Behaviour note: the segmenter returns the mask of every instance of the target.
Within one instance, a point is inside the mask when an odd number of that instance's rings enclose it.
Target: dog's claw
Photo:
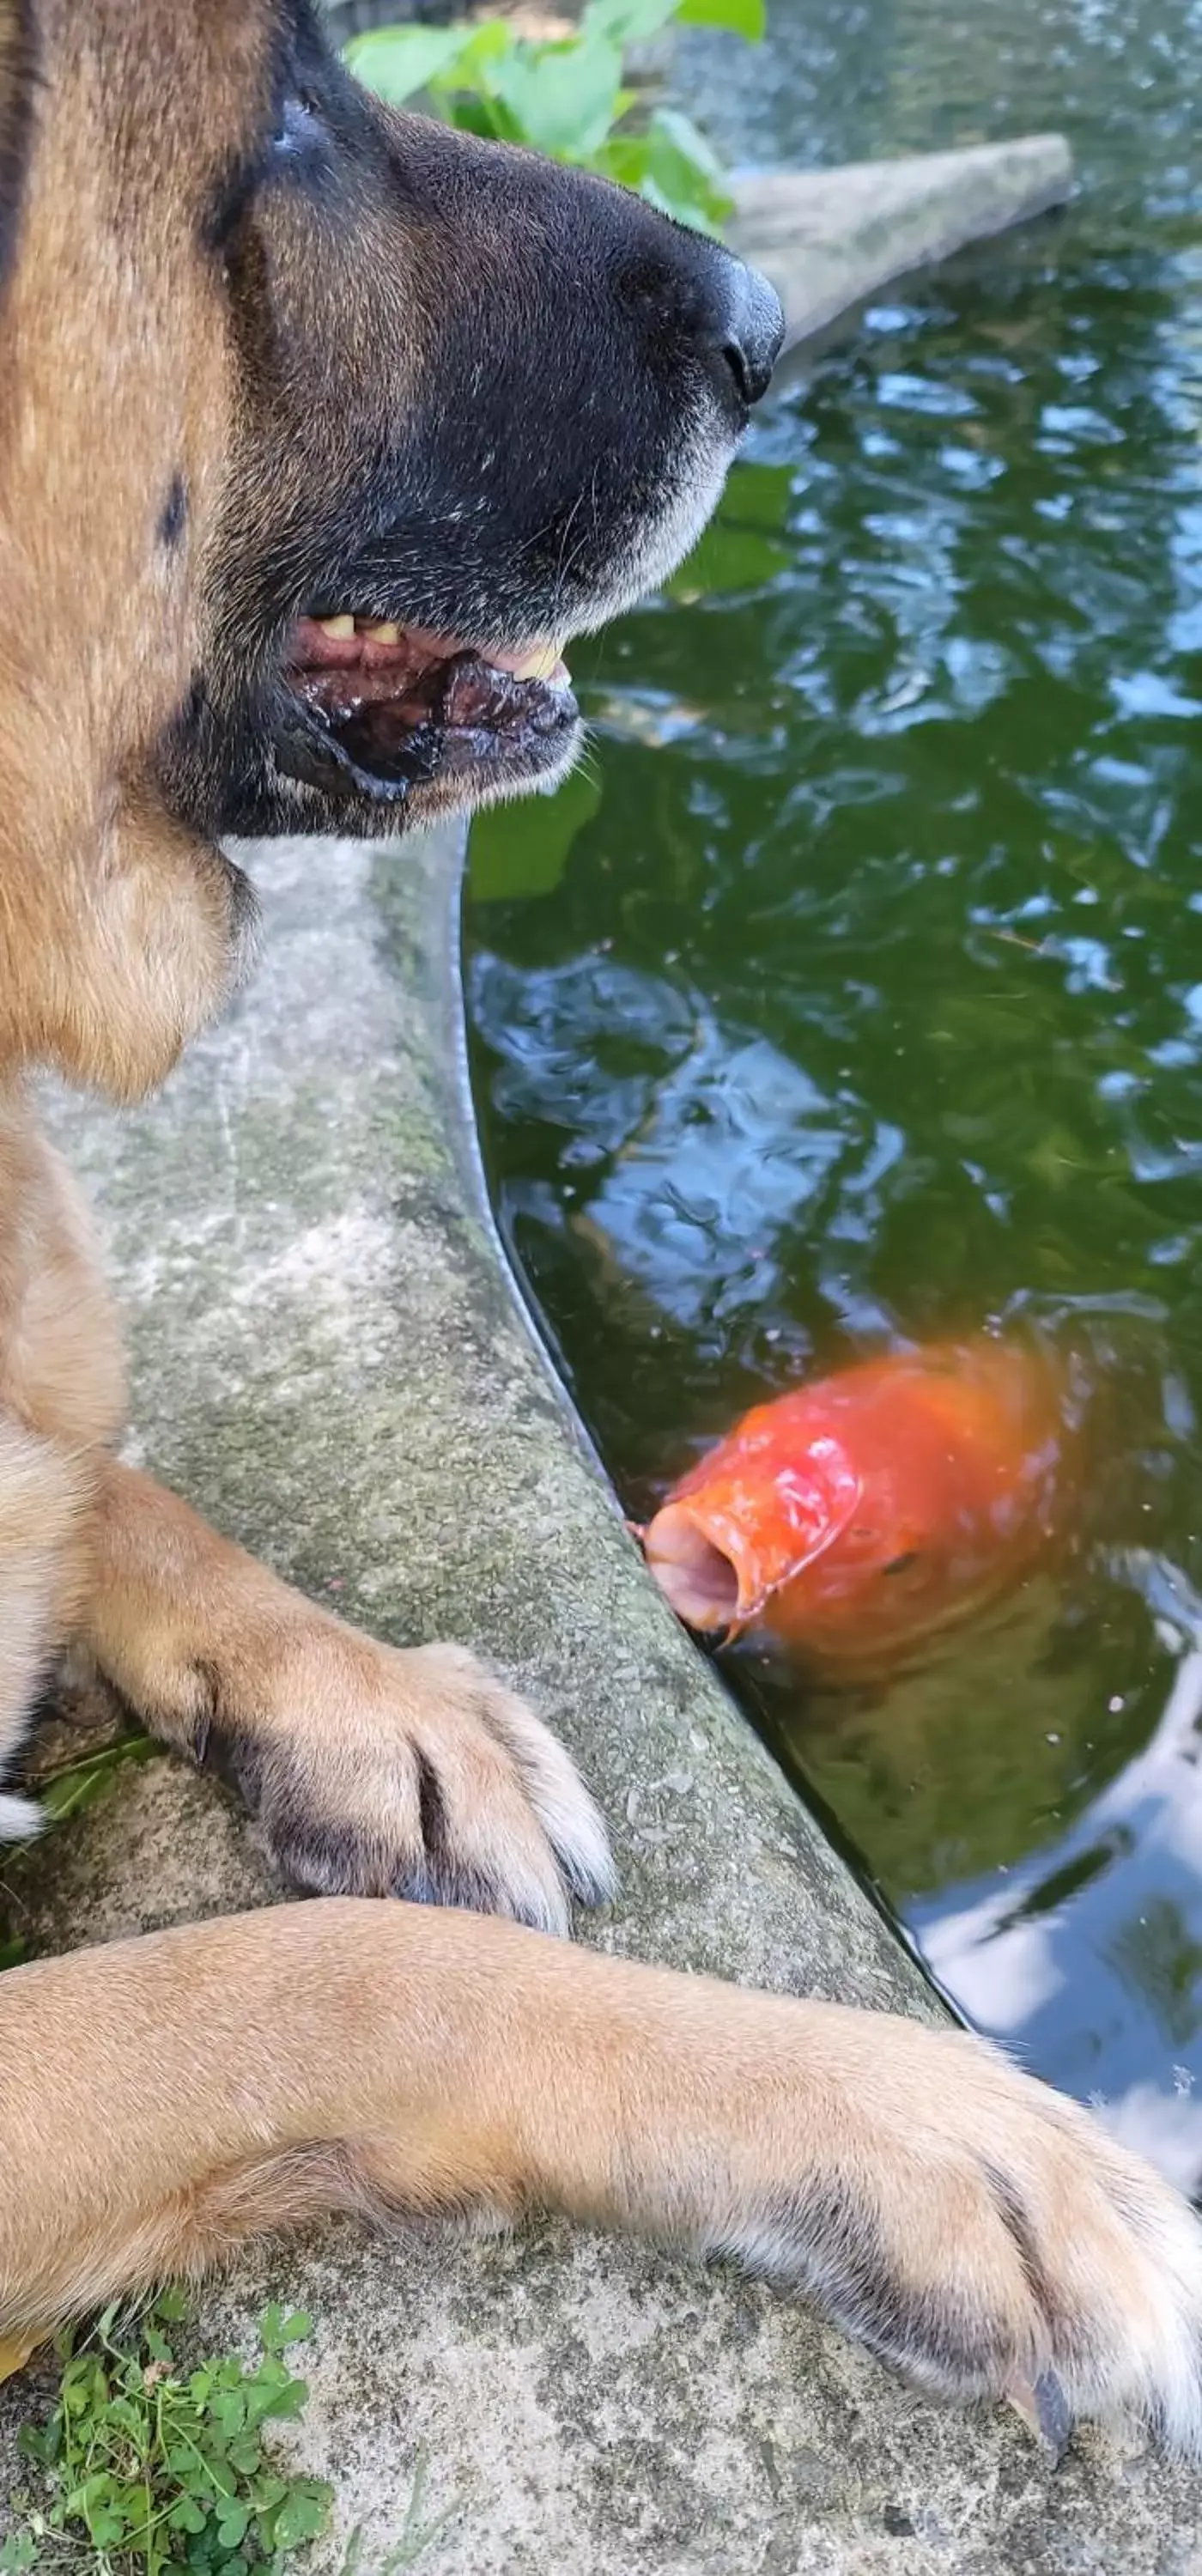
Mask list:
[[[1048,2369],[1034,2382],[1012,2379],[1006,2388],[1006,2402],[1020,2417],[1029,2430],[1051,2451],[1057,2463],[1066,2451],[1072,2428],[1071,2411],[1062,2385],[1056,2373]]]

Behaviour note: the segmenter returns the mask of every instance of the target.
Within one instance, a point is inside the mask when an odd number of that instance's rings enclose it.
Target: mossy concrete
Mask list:
[[[782,299],[788,349],[810,342],[846,313],[896,280],[1064,203],[1073,191],[1073,160],[1063,136],[1044,133],[1003,142],[803,173],[789,170],[750,175],[735,182],[736,215],[730,231],[733,245],[768,276]]]
[[[394,1639],[457,1636],[494,1655],[568,1739],[611,1818],[623,1877],[619,1902],[578,1934],[613,1948],[773,1985],[932,2013],[929,1994],[655,1593],[517,1306],[483,1213],[462,1089],[452,922],[458,848],[447,837],[374,855],[355,845],[308,844],[250,854],[265,903],[265,957],[254,985],[150,1107],[130,1117],[62,1103],[55,1116],[99,1207],[133,1345],[135,1452],[290,1578]],[[312,2411],[298,2438],[305,2462],[337,2483],[339,2535],[363,2518],[368,2569],[399,2539],[419,2453],[428,2455],[428,2513],[450,2515],[418,2563],[431,2576],[820,2576],[1026,2576],[1198,2576],[1198,2483],[1089,2440],[1056,2473],[1019,2425],[994,2417],[957,2418],[917,2401],[797,2307],[733,2276],[548,2225],[499,2241],[432,2232],[373,2240],[348,2224],[252,2256],[203,2306],[204,2337],[242,2337],[269,2294],[312,2311]],[[122,1772],[108,1798],[5,1872],[10,1916],[39,1950],[273,1899],[250,1826],[207,1785],[160,1759]],[[15,2423],[39,2397],[37,2378],[10,2384],[0,2405],[0,2495],[13,2484]]]

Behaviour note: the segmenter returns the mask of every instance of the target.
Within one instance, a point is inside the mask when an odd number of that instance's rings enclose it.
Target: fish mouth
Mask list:
[[[291,633],[283,671],[283,704],[275,729],[275,757],[284,774],[335,799],[401,806],[415,790],[444,788],[439,803],[478,801],[489,793],[551,780],[570,766],[579,736],[579,711],[557,643],[542,640],[516,649],[483,647],[454,634],[348,612],[301,618]]]
[[[735,1562],[699,1525],[686,1505],[665,1503],[641,1534],[647,1566],[670,1607],[685,1624],[697,1632],[732,1631],[741,1621],[741,1581]]]
[[[784,1518],[780,1531],[765,1531],[748,1507],[755,1495],[742,1480],[714,1480],[711,1460],[702,1460],[643,1528],[633,1524],[649,1571],[672,1608],[688,1627],[733,1643],[762,1616],[773,1599],[828,1552],[846,1528],[863,1495],[860,1476],[834,1440],[825,1438],[814,1442],[808,1468],[796,1462],[770,1477],[772,1501]]]

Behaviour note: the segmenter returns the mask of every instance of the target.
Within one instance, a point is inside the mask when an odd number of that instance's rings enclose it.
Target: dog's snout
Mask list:
[[[768,389],[784,337],[784,319],[779,297],[766,279],[755,270],[732,261],[727,290],[728,308],[722,340],[722,352],[742,399],[749,405],[757,403]]]
[[[743,402],[750,406],[758,402],[768,389],[784,338],[784,319],[780,301],[773,287],[756,271],[731,259],[725,281],[724,310],[719,321],[719,347]]]
[[[700,358],[719,397],[728,426],[733,429],[732,400],[740,418],[765,395],[784,341],[785,323],[779,296],[767,279],[726,247],[704,234],[668,224],[628,197],[621,210],[633,236],[632,255],[617,264],[620,298],[648,336],[640,351],[660,374],[673,356],[695,364]]]

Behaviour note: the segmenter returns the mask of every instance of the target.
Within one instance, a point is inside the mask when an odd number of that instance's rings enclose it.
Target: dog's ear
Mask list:
[[[37,73],[37,50],[33,0],[0,0],[0,291],[6,282],[17,242],[33,121]]]

